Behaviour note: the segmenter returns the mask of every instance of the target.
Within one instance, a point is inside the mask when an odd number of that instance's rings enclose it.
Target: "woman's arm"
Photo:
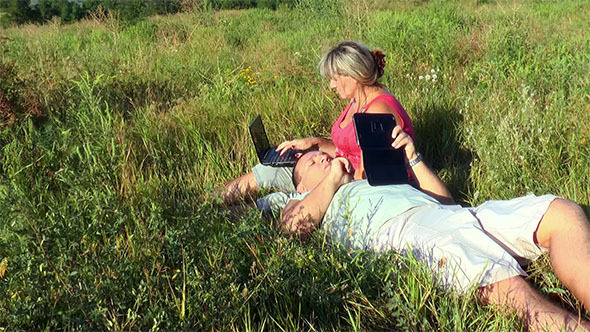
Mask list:
[[[366,113],[377,114],[391,114],[395,117],[396,123],[400,125],[400,126],[404,124],[403,120],[400,115],[394,108],[390,107],[387,103],[381,101],[377,101],[370,105],[372,106],[366,110]]]
[[[329,154],[333,159],[335,156],[335,151],[336,149],[334,143],[330,140],[322,138],[312,137],[310,138],[306,138],[296,139],[284,142],[278,145],[276,150],[282,155],[287,151],[291,149],[304,150],[314,149]]]
[[[332,140],[321,138],[317,138],[317,146],[319,151],[326,153],[331,157],[334,158],[336,157],[335,153],[336,149],[335,145]]]
[[[443,182],[422,160],[412,167],[409,168],[421,191],[423,191],[443,204],[451,205],[455,203],[451,194]],[[415,153],[415,157],[410,161],[415,161],[420,155]]]
[[[399,125],[393,129],[392,136],[393,140],[392,147],[397,149],[404,148],[407,159],[409,163],[409,169],[417,183],[421,191],[422,191],[433,197],[443,204],[454,204],[454,200],[450,192],[440,178],[423,162],[422,163],[420,154],[416,152],[413,140],[408,134],[404,132]]]

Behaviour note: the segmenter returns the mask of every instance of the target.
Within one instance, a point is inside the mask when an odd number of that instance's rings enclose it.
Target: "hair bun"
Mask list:
[[[382,76],[383,75],[386,63],[385,58],[385,54],[383,51],[375,49],[371,51],[372,54],[378,69],[378,77]]]

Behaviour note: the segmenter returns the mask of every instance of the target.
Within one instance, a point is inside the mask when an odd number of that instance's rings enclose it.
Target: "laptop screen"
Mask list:
[[[260,115],[257,115],[254,119],[249,126],[250,133],[258,156],[260,160],[264,159],[265,155],[264,155],[266,151],[270,148],[270,146]]]

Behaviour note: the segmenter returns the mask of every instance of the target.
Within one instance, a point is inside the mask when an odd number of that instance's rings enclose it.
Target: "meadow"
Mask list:
[[[419,151],[448,185],[457,201],[464,205],[531,194],[555,193],[578,203],[590,214],[590,7],[586,1],[391,1],[303,0],[293,8],[212,11],[207,9],[125,23],[108,13],[68,25],[55,21],[42,26],[28,25],[0,30],[0,331],[103,330],[346,331],[454,331],[521,330],[525,328],[514,314],[478,304],[474,295],[463,297],[436,287],[425,269],[413,260],[391,253],[379,257],[365,252],[351,253],[334,246],[319,231],[306,243],[278,232],[275,220],[266,220],[252,207],[239,214],[229,212],[211,192],[225,182],[247,172],[257,163],[246,125],[260,112],[275,143],[292,137],[328,136],[331,125],[345,105],[327,86],[315,67],[326,48],[343,40],[357,40],[386,52],[387,67],[382,83],[394,93],[413,119]],[[546,256],[529,266],[529,281],[547,297],[589,320],[590,316],[554,276]]]

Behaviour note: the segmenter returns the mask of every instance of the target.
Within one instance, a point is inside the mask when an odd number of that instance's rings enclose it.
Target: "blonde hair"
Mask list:
[[[338,75],[348,76],[353,78],[363,85],[377,85],[379,78],[384,74],[385,60],[385,54],[379,50],[370,51],[368,47],[358,42],[350,41],[344,41],[335,46],[331,49],[323,56],[318,65],[319,71],[322,76],[330,79]]]

